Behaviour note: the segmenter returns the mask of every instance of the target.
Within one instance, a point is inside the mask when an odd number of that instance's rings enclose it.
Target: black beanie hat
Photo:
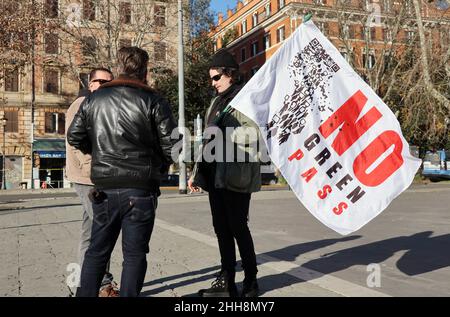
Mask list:
[[[220,51],[214,55],[210,64],[210,68],[223,67],[228,68],[239,69],[239,66],[236,62],[233,56],[228,52],[224,50],[223,50],[221,51]]]

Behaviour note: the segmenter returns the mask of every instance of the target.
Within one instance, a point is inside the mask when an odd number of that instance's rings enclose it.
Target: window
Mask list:
[[[412,30],[408,30],[410,31],[406,31],[406,37],[408,41],[414,41],[415,37],[415,32]]]
[[[449,45],[450,41],[450,34],[445,30],[444,30],[440,32],[440,42],[443,44],[440,44],[447,47]]]
[[[412,15],[413,10],[412,5],[410,1],[411,0],[406,0],[404,4],[406,8],[406,13],[410,15],[411,13]]]
[[[131,39],[120,39],[119,42],[119,49],[120,49],[124,47],[128,47],[132,46],[132,42]]]
[[[343,25],[342,28],[342,32],[341,36],[344,38],[347,38],[348,40],[349,36],[349,25]]]
[[[83,0],[83,17],[85,20],[94,21],[95,19],[95,5],[93,0]]]
[[[258,54],[258,42],[253,42],[251,45],[251,55],[252,57]]]
[[[347,62],[350,62],[350,56],[345,48],[341,48],[340,51],[341,54]]]
[[[363,27],[360,25],[354,25],[352,26],[353,32],[353,38],[356,39],[362,39],[362,38],[364,35]]]
[[[58,54],[59,52],[59,40],[57,34],[50,33],[46,33],[44,38],[45,46],[45,53],[50,54]]]
[[[64,134],[65,132],[65,114],[63,113],[56,113],[46,112],[45,115],[45,133],[51,133]]]
[[[4,81],[5,79],[5,91],[14,92],[18,92],[19,90],[19,73],[17,69],[15,70],[11,71],[6,70],[5,72],[5,76]]]
[[[271,4],[269,3],[265,6],[265,10],[266,18],[268,18],[270,16],[271,12]]]
[[[285,28],[284,26],[282,27],[277,29],[277,43],[279,43],[283,41],[284,41],[285,37]]]
[[[166,9],[164,6],[156,5],[154,7],[154,13],[155,25],[160,27],[165,26],[166,26]]]
[[[16,111],[6,110],[4,113],[4,117],[7,119],[5,128],[5,132],[9,132],[14,133],[18,132],[18,122],[19,124],[18,117],[18,111]]]
[[[318,22],[318,27],[325,36],[327,36],[329,32],[328,25],[328,23],[324,22]]]
[[[354,26],[350,25],[343,25],[342,28],[342,32],[341,36],[346,39],[354,39],[355,37],[354,30],[355,32]]]
[[[161,42],[155,42],[154,49],[154,56],[156,61],[166,61],[166,54],[167,48],[165,43]]]
[[[377,39],[376,33],[376,29],[375,27],[371,27],[370,31],[371,33],[371,40],[376,41]]]
[[[245,34],[247,31],[247,22],[245,19],[241,24],[241,34]]]
[[[387,70],[388,70],[393,62],[391,54],[387,53],[385,53],[384,56],[384,69]]]
[[[87,73],[79,73],[79,90],[87,89],[88,88],[89,80],[89,74]]]
[[[255,68],[252,68],[250,73],[251,77],[250,75],[251,78],[255,73],[256,75],[256,73],[259,69],[259,67],[254,67]]]
[[[90,36],[86,36],[88,37],[83,37],[82,42],[82,53],[85,57],[89,57],[89,56],[93,57],[96,55],[97,45],[95,38],[94,38]]]
[[[258,14],[259,13],[255,12],[252,17],[252,27],[255,27],[258,23]]]
[[[355,27],[357,26],[350,25],[348,28],[348,35],[349,39],[354,39],[355,37]]]
[[[392,34],[392,30],[388,28],[384,28],[383,31],[383,38],[388,42],[392,42],[393,37]]]
[[[263,39],[264,45],[264,50],[266,50],[270,48],[271,46],[271,37],[270,33],[266,33],[268,34],[265,34]]]
[[[363,56],[363,67],[364,67],[368,69],[372,69],[374,67],[375,63],[375,56],[373,52],[368,53],[370,54],[364,53]]]
[[[127,2],[121,2],[119,6],[119,11],[121,15],[120,20],[121,23],[124,24],[131,24],[131,3]]]
[[[370,41],[371,39],[370,35],[371,36],[370,28],[363,26],[364,35],[364,39],[367,41]]]
[[[60,93],[59,92],[59,71],[55,70],[48,69],[44,71],[44,92],[56,94]]]
[[[284,7],[285,5],[285,1],[283,0],[278,0],[278,8],[280,9]]]
[[[245,47],[241,49],[241,60],[243,63],[246,59],[246,49]]]
[[[47,18],[57,18],[58,16],[58,6],[59,8],[58,0],[46,0],[45,5],[45,13]]]

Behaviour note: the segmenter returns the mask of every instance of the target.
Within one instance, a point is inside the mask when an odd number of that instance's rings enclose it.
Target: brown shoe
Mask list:
[[[119,292],[119,290],[116,283],[114,282],[110,283],[112,284],[108,284],[101,287],[99,293],[99,297],[120,297]]]

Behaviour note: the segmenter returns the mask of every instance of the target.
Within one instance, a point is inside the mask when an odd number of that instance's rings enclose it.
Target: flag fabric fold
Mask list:
[[[280,171],[298,198],[311,213],[325,225],[343,235],[349,234],[359,229],[379,214],[402,192],[411,184],[421,162],[410,154],[408,142],[403,137],[399,123],[390,109],[356,73],[333,45],[312,22],[308,21],[300,26],[250,80],[232,101],[231,106],[243,113],[258,125],[272,161]]]

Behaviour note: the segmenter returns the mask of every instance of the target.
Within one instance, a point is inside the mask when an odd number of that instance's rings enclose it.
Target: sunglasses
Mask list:
[[[212,77],[211,78],[212,81],[219,81],[221,78],[223,74],[218,74]]]
[[[94,79],[96,80],[92,80],[91,83],[97,82],[101,84],[100,85],[110,82],[110,80],[100,79]]]

